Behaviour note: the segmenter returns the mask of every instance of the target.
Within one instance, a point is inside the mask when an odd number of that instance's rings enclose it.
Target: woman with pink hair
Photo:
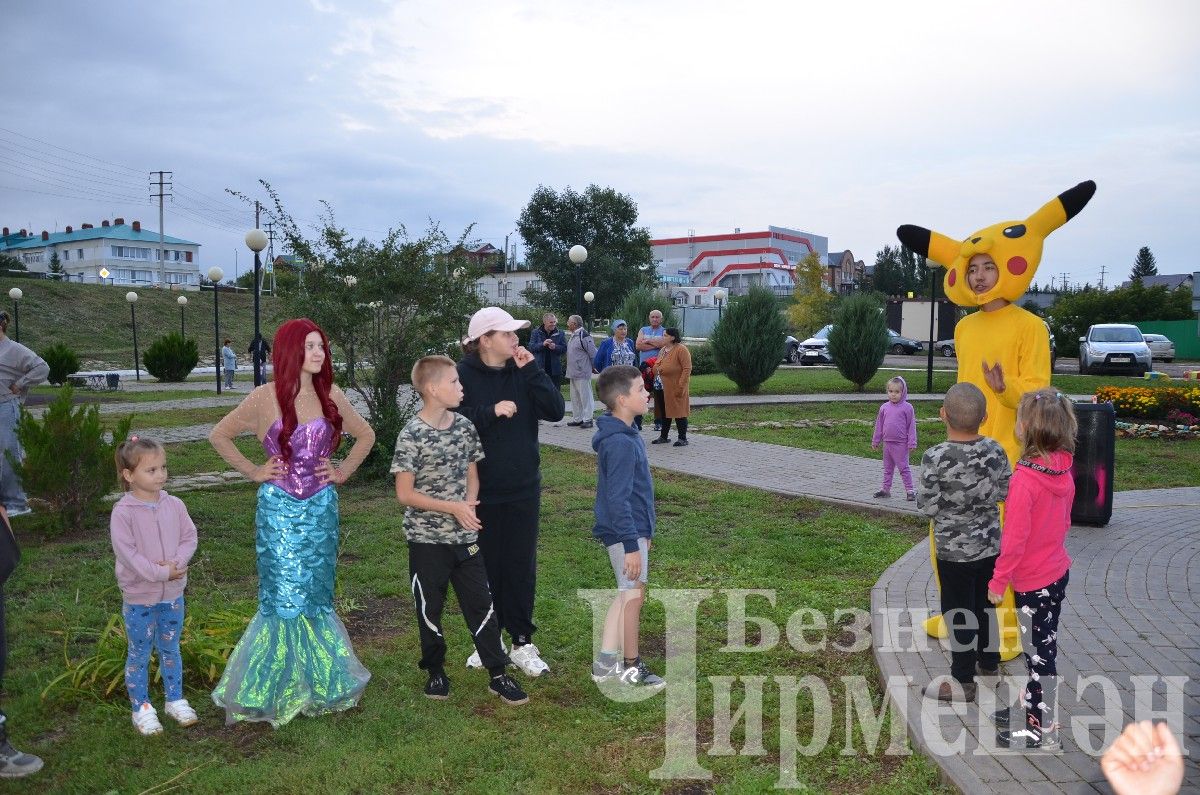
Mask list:
[[[333,382],[328,340],[318,325],[305,318],[284,322],[275,335],[273,353],[274,381],[254,389],[210,434],[211,444],[230,465],[259,485],[256,518],[260,607],[232,653],[212,699],[226,711],[227,725],[240,720],[267,721],[277,728],[301,713],[312,716],[355,707],[371,675],[355,657],[348,635],[332,606],[339,531],[338,494],[334,487],[347,481],[374,445],[374,432]],[[263,444],[266,462],[257,465],[238,450],[233,439],[242,433],[253,432]],[[356,441],[340,465],[331,460],[344,429]]]

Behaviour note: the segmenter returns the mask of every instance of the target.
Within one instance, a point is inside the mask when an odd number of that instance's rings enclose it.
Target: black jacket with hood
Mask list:
[[[519,368],[511,358],[500,369],[483,364],[477,354],[467,354],[457,366],[464,393],[463,401],[456,411],[472,421],[480,436],[485,456],[478,464],[480,483],[479,500],[485,503],[503,503],[535,498],[540,490],[540,455],[538,437],[538,420],[561,421],[565,412],[565,401],[560,391],[535,360]],[[512,417],[496,417],[495,404],[507,400],[514,401],[518,412]]]

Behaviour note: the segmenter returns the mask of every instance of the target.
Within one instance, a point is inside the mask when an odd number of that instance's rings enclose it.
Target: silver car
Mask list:
[[[1156,359],[1166,362],[1172,362],[1176,355],[1174,342],[1164,335],[1151,333],[1146,333],[1142,335],[1144,339],[1151,351],[1152,359]]]
[[[1141,376],[1152,369],[1151,351],[1138,328],[1130,324],[1097,324],[1089,327],[1086,335],[1080,338],[1079,369],[1081,374],[1094,374],[1106,370],[1121,370]]]

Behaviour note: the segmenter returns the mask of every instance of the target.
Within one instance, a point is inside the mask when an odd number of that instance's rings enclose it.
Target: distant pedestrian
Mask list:
[[[224,385],[226,389],[233,389],[234,373],[237,368],[237,362],[235,353],[231,346],[232,340],[226,337],[221,352],[223,361],[222,365],[224,369]]]
[[[49,365],[29,348],[8,338],[6,332],[9,321],[9,313],[0,311],[0,501],[6,509],[10,518],[31,512],[19,477],[9,460],[9,452],[19,462],[25,455],[15,432],[21,408],[28,393],[29,388],[46,380],[49,374]]]
[[[563,356],[566,351],[566,337],[562,330],[557,328],[557,317],[552,313],[546,313],[543,317],[542,325],[532,330],[529,341],[529,348],[539,366],[546,372],[556,387],[561,388],[563,377]]]
[[[672,419],[676,424],[678,437],[673,446],[680,447],[688,445],[687,433],[690,410],[690,377],[692,369],[692,358],[689,350],[681,341],[680,329],[671,327],[665,330],[666,344],[658,350],[655,371],[662,388],[664,414],[659,437],[651,442],[658,444],[667,443]]]
[[[594,403],[592,388],[592,377],[595,357],[597,350],[591,335],[583,326],[583,319],[578,315],[571,315],[568,320],[567,365],[567,376],[570,382],[572,411],[572,420],[567,425],[588,428],[593,427]]]

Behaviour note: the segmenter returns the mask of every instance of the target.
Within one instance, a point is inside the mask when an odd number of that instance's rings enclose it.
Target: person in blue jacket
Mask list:
[[[594,368],[597,373],[602,373],[607,367],[616,366],[637,366],[638,356],[634,343],[628,336],[628,327],[624,319],[616,319],[611,324],[612,336],[602,342],[594,359]],[[636,428],[641,431],[643,420],[642,414],[638,414],[634,421]]]

